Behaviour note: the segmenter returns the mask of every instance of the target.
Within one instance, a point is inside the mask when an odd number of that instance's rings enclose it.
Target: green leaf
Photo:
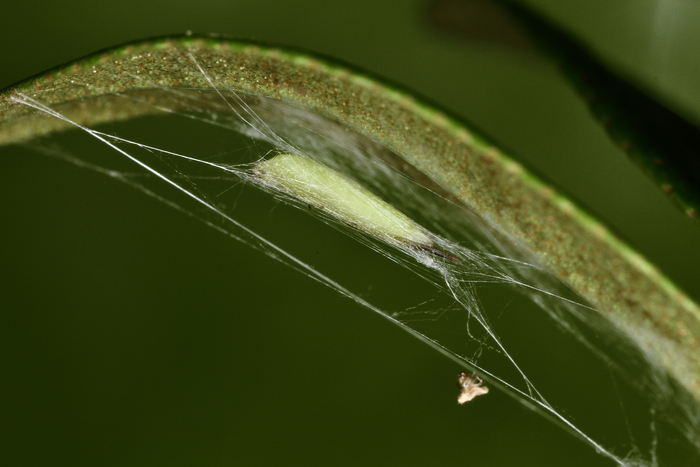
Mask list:
[[[538,49],[556,64],[614,143],[640,167],[687,216],[700,225],[700,128],[677,112],[661,102],[635,83],[606,65],[588,48],[566,31],[523,3],[510,0],[463,0],[458,2],[438,1],[432,7],[432,22],[437,27],[473,39],[480,39],[528,52]],[[474,27],[481,24],[481,29]]]
[[[215,38],[186,36],[156,39],[113,48],[85,58],[0,91],[0,144],[16,143],[72,127],[67,123],[28,105],[37,101],[83,126],[122,120],[157,112],[158,107],[172,109],[185,105],[163,89],[177,89],[184,95],[211,88],[206,76],[193,67],[193,58],[220,86],[244,95],[262,95],[321,114],[387,147],[469,208],[531,252],[556,275],[623,330],[648,353],[654,355],[683,386],[700,401],[700,309],[650,263],[611,233],[603,224],[533,174],[514,159],[458,119],[415,98],[410,93],[338,63],[299,52]],[[199,98],[201,109],[219,103]]]

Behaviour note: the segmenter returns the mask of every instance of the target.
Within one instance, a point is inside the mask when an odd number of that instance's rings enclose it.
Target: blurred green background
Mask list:
[[[3,306],[0,345],[0,463],[4,465],[417,465],[477,462],[487,465],[612,465],[558,427],[497,391],[462,407],[456,406],[456,375],[462,369],[407,334],[327,288],[116,181],[18,147],[0,149],[3,212],[0,280]],[[341,59],[404,85],[475,124],[604,219],[695,298],[700,298],[700,232],[608,141],[552,66],[495,47],[438,33],[426,21],[427,2],[419,1],[126,1],[112,3],[78,0],[66,5],[55,2],[17,2],[3,6],[0,35],[5,46],[0,69],[0,88],[60,63],[123,42],[182,31],[210,32],[303,48]],[[532,2],[586,39],[608,60],[698,121],[700,117],[700,61],[694,45],[700,43],[700,5],[694,0],[537,1]],[[401,310],[436,292],[374,253],[310,219],[301,219],[282,208],[259,213],[279,230],[318,257],[328,274],[383,305]],[[535,337],[547,323],[538,310],[518,298],[507,309],[514,324],[501,332],[533,362],[527,373],[550,379],[553,391],[561,377],[543,358],[555,352],[577,370],[604,377],[608,373],[565,337]],[[590,426],[600,442],[624,456],[635,444],[605,419],[617,400],[613,397],[597,406],[582,406],[600,426]],[[171,139],[196,150],[202,143],[181,131]],[[483,304],[496,317],[506,306],[496,298]],[[80,134],[57,137],[61,145],[79,144]],[[369,268],[383,281],[381,293],[372,278],[359,277]],[[581,395],[596,388],[580,387]]]

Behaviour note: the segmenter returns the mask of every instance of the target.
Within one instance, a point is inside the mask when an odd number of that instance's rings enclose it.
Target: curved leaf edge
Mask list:
[[[0,144],[14,143],[69,127],[19,102],[22,94],[63,112],[72,120],[85,125],[130,118],[154,112],[153,103],[160,99],[157,89],[208,89],[210,85],[194,65],[193,60],[217,81],[217,86],[243,94],[262,95],[312,110],[352,128],[389,148],[453,195],[488,222],[524,247],[554,274],[622,328],[625,333],[664,366],[696,399],[700,400],[700,308],[642,256],[614,235],[608,228],[459,119],[397,87],[335,61],[328,61],[304,52],[214,37],[188,36],[158,38],[115,47],[69,63],[0,91]],[[153,94],[153,100],[144,105],[137,100],[123,98],[136,93]],[[111,105],[91,106],[86,104],[97,97],[109,99]]]

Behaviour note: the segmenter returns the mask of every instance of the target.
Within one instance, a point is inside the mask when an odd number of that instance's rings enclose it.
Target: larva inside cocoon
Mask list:
[[[298,199],[311,207],[320,209],[347,224],[397,246],[418,248],[444,255],[433,249],[433,243],[426,231],[401,212],[362,186],[323,164],[305,156],[292,154],[283,154],[257,164],[252,170],[255,178],[263,183]]]

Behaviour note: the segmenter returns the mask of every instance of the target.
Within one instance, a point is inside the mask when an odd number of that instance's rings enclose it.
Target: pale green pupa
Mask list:
[[[456,261],[452,256],[433,248],[433,242],[427,232],[404,214],[362,186],[323,164],[305,156],[292,154],[282,154],[257,164],[252,170],[255,178],[264,184],[294,197],[313,208],[320,209],[347,224],[397,246],[422,249]]]

